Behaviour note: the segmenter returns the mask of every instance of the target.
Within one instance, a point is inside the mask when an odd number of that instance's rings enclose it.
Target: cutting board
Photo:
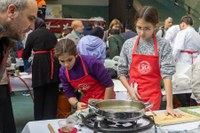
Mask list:
[[[195,115],[190,114],[182,111],[178,109],[175,110],[179,112],[183,115],[181,118],[176,118],[175,116],[175,118],[171,116],[166,116],[164,111],[153,111],[156,113],[156,117],[155,115],[154,118],[156,125],[163,126],[176,124],[189,122],[198,121],[200,120],[200,117]],[[148,111],[147,115],[151,115],[149,114],[153,115],[149,112]]]

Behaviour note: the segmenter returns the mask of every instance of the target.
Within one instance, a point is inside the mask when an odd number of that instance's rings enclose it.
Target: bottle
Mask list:
[[[15,75],[14,73],[15,76],[19,76],[19,70],[17,68],[15,71]]]

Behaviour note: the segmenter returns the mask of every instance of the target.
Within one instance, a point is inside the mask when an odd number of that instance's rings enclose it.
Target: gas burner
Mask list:
[[[88,127],[89,128],[94,130],[94,132],[98,132],[111,133],[113,132],[118,133],[126,132],[127,133],[131,133],[135,132],[142,131],[149,129],[154,125],[154,121],[149,117],[148,116],[144,116],[136,121],[130,122],[119,122],[107,120],[106,118],[99,116],[93,113],[86,116],[83,120],[84,125]]]
[[[137,124],[137,122],[132,121],[134,122],[126,122],[128,123],[113,121],[113,122],[106,119],[102,120],[104,121],[100,121],[100,127],[105,128],[112,128],[110,127],[115,128],[121,128],[119,129],[128,128],[135,128]]]

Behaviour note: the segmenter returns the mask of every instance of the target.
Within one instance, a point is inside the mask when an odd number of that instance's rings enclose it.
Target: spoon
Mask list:
[[[49,122],[48,127],[49,131],[52,133],[56,133],[53,128],[51,124]]]

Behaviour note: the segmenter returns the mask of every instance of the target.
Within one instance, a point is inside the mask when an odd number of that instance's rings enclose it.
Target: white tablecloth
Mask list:
[[[38,121],[32,121],[27,123],[21,133],[48,133],[50,132],[48,128],[48,124],[50,123],[54,129],[56,133],[58,133],[58,127],[59,129],[58,122],[61,119],[56,119],[54,120]],[[168,131],[177,131],[190,130],[198,128],[198,125],[200,125],[200,121],[196,122],[194,122],[179,124],[172,125],[160,127],[157,127],[157,129],[158,133],[168,133]],[[77,125],[75,126],[79,129],[81,129],[82,130],[77,132],[79,133],[93,133],[93,131],[92,130],[85,127],[81,127]],[[142,133],[155,133],[155,129],[154,125],[151,129],[141,132]],[[192,132],[195,133],[199,133],[197,132]]]
[[[12,87],[12,91],[20,91],[27,90],[27,89],[24,83],[17,77],[10,76],[10,82]],[[28,85],[30,89],[32,89],[31,85],[32,87],[32,75],[30,74],[21,73],[20,76],[27,84]]]
[[[123,85],[120,80],[113,79],[114,84],[114,88],[115,92],[127,92],[127,90]],[[173,94],[183,94],[190,93],[193,91],[191,89],[187,89],[183,90],[175,88],[173,90]],[[165,91],[166,90],[162,89],[162,95],[166,95]]]
[[[48,133],[50,132],[48,128],[48,124],[50,123],[55,131],[57,133],[58,133],[59,126],[58,125],[58,121],[61,119],[57,119],[53,120],[39,121],[32,122],[28,122],[24,128],[21,133]],[[81,127],[77,125],[76,126],[77,130],[78,128],[78,133],[93,133],[93,130],[90,129],[84,126],[85,127]],[[155,133],[155,129],[153,126],[152,128],[148,130],[148,132],[149,133]],[[147,131],[143,131],[145,132],[140,132],[142,133],[146,133]]]

